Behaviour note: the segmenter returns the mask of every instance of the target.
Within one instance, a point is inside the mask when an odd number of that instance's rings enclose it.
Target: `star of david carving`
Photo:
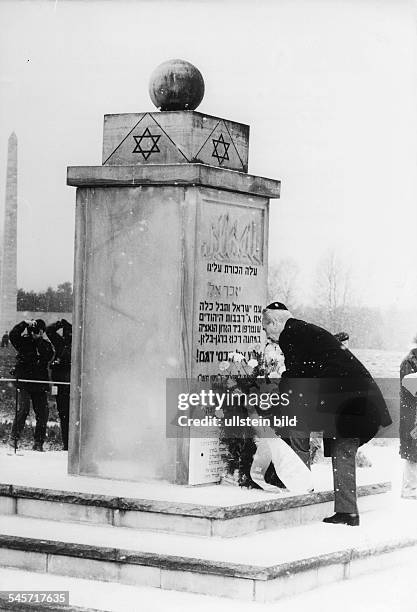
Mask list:
[[[157,144],[162,135],[152,135],[148,127],[143,132],[140,136],[133,136],[136,143],[135,150],[134,148],[133,153],[140,153],[146,161],[152,153],[159,153],[160,150]],[[142,147],[143,140],[146,148]]]
[[[212,139],[214,149],[211,157],[215,157],[218,161],[220,165],[226,160],[229,160],[228,150],[231,144],[225,141],[222,132],[218,139]]]

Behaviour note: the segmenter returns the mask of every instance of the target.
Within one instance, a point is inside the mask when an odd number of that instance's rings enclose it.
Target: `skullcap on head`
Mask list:
[[[286,306],[283,303],[279,302],[274,302],[272,303],[266,307],[266,310],[288,310]]]

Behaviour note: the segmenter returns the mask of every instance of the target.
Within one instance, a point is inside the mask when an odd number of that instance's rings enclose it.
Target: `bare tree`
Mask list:
[[[283,258],[279,263],[269,267],[268,288],[268,303],[276,300],[282,302],[291,310],[297,305],[298,283],[298,279],[300,270],[296,261],[291,258]]]
[[[350,271],[333,249],[327,251],[323,258],[318,262],[316,274],[316,294],[315,299],[316,305],[320,308],[322,321],[323,325],[334,333],[343,330],[348,320],[348,313],[349,309],[352,304],[352,294],[351,275]]]

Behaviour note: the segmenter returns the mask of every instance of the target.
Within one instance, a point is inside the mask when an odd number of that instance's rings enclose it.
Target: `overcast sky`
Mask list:
[[[350,265],[363,302],[371,304],[417,305],[416,239],[417,223],[417,160],[416,15],[412,1],[405,0],[357,0],[157,1],[4,1],[0,2],[0,196],[3,205],[6,169],[7,136],[14,130],[19,138],[19,175],[18,286],[39,289],[72,279],[75,189],[65,185],[67,165],[100,165],[103,114],[154,110],[146,89],[151,71],[164,60],[177,57],[191,61],[203,72],[207,93],[198,111],[250,124],[249,172],[282,180],[282,199],[272,202],[270,233],[270,262],[289,256],[300,262],[304,287],[308,288],[317,260],[325,250],[334,246]]]

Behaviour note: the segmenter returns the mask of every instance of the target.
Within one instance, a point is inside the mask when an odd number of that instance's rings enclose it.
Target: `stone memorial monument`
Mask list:
[[[245,351],[261,339],[261,311],[266,299],[269,199],[279,197],[280,182],[248,174],[249,126],[194,111],[204,96],[204,81],[198,69],[183,60],[171,60],[158,67],[152,75],[149,88],[152,101],[160,111],[104,116],[102,166],[68,167],[68,184],[76,187],[75,292],[69,473],[139,481],[155,478],[187,485],[217,480],[219,474],[206,458],[215,451],[215,439],[195,440],[192,435],[169,440],[166,435],[166,379],[176,378],[208,380],[231,349]]]
[[[5,198],[4,217],[0,265],[0,335],[12,328],[16,324],[17,310],[17,138],[14,132],[10,136],[8,142],[8,153]]]

